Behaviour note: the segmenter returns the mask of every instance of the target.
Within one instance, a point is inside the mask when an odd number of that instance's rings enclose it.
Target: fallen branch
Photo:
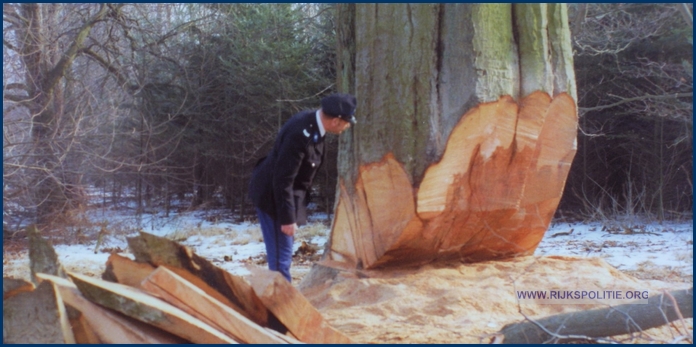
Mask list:
[[[550,236],[551,238],[561,236],[568,236],[572,234],[574,230],[574,229],[571,228],[568,232],[562,232],[556,233]]]
[[[555,315],[534,321],[526,320],[522,322],[509,324],[501,329],[500,334],[504,335],[503,343],[509,344],[522,343],[557,343],[561,340],[570,340],[580,338],[590,340],[594,338],[620,335],[633,333],[664,325],[681,318],[693,318],[693,288],[671,292],[667,295],[663,294],[649,298],[648,304],[630,303],[613,307]],[[669,296],[673,297],[674,301],[670,300]]]

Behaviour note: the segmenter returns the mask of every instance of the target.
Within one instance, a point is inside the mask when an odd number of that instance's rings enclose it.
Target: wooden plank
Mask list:
[[[14,344],[40,344],[75,343],[74,335],[70,326],[62,299],[50,282],[40,283],[34,291],[18,293],[3,301],[3,343]]]
[[[102,279],[138,288],[144,279],[148,277],[156,268],[148,263],[138,262],[114,253],[110,255],[107,261],[106,269],[102,276]],[[232,308],[247,318],[251,319],[247,313],[205,282],[200,278],[185,269],[167,265],[161,265],[198,287],[206,293],[224,304]]]
[[[39,279],[52,282],[61,295],[66,305],[70,305],[82,313],[93,332],[102,343],[117,344],[160,344],[187,343],[188,341],[157,328],[140,322],[115,311],[100,306],[86,299],[80,292],[75,284],[66,279],[44,274],[36,274]]]
[[[181,277],[185,280],[196,286],[208,295],[223,304],[234,310],[246,318],[250,320],[253,319],[246,311],[232,302],[226,297],[205,282],[199,277],[184,269],[165,265],[162,266],[163,267]]]
[[[299,340],[306,343],[319,344],[341,344],[354,343],[351,339],[328,324],[317,309],[289,282],[278,272],[256,267],[248,267],[252,274],[250,278],[252,287],[261,300],[269,309],[289,330]]]
[[[84,297],[91,301],[120,312],[145,323],[155,326],[194,343],[237,343],[222,333],[183,311],[136,288],[92,278],[80,274],[68,273]]]
[[[149,264],[136,262],[126,257],[121,256],[115,253],[112,253],[107,260],[105,272],[102,275],[102,279],[134,287],[138,287],[142,281],[144,279],[155,270],[155,267]]]
[[[73,332],[76,344],[101,344],[104,343],[100,340],[87,321],[86,317],[78,310],[68,304],[64,301],[66,310],[68,313],[69,322]],[[58,288],[54,288],[59,292]]]
[[[229,307],[223,304],[180,276],[165,268],[160,267],[142,282],[141,287],[146,290],[156,294],[164,294],[162,298],[192,315],[218,328],[232,337],[246,343],[286,343],[286,341],[268,333],[261,327]]]
[[[221,327],[217,323],[202,315],[198,314],[196,310],[191,307],[184,301],[172,295],[168,292],[158,287],[154,287],[150,288],[140,288],[148,293],[172,305],[197,318],[206,324],[219,331],[225,333]],[[229,336],[238,342],[242,342],[241,340],[233,336]]]
[[[285,341],[286,343],[291,344],[305,344],[305,343],[298,340],[294,337],[287,334],[291,334],[292,333],[288,332],[286,334],[282,334],[279,332],[275,330],[268,328],[264,328],[268,333],[272,334]]]
[[[197,255],[189,248],[167,239],[140,231],[140,236],[126,239],[138,262],[148,262],[153,265],[180,268],[184,269],[199,278],[227,298],[234,305],[228,305],[261,326],[266,326],[284,332],[285,328],[272,315],[259,299],[249,285],[243,278],[230,274],[226,271],[217,267],[205,259]]]

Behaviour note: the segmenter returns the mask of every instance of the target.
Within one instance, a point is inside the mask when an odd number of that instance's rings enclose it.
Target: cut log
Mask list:
[[[163,267],[160,267],[142,282],[141,287],[147,291],[160,296],[166,301],[180,308],[193,316],[198,318],[243,343],[287,343],[274,335],[269,333],[263,328],[231,308],[223,304],[199,288],[173,272]]]
[[[353,343],[351,339],[328,324],[316,309],[299,291],[278,272],[256,267],[248,268],[251,272],[250,281],[255,292],[266,306],[288,329],[297,339],[305,343],[318,344],[340,344]]]
[[[3,343],[12,344],[41,344],[76,343],[71,329],[62,299],[51,283],[46,282],[38,285],[34,291],[18,293],[3,301]]]
[[[140,263],[117,254],[113,254],[108,258],[105,271],[101,277],[105,280],[115,282],[134,287],[139,288],[142,281],[148,277],[156,268],[148,263]],[[224,304],[232,308],[246,317],[250,318],[247,313],[201,279],[184,269],[166,265],[161,265],[175,273],[196,286],[212,297]]]
[[[414,188],[404,167],[390,152],[379,162],[360,166],[353,190],[349,190],[341,180],[335,219],[324,260],[347,263],[354,268],[373,268],[455,258],[467,261],[476,261],[532,254],[541,240],[558,205],[576,148],[577,117],[574,100],[564,92],[552,98],[544,92],[534,92],[518,103],[506,95],[495,102],[481,104],[467,112],[451,132],[441,160],[427,168],[418,188]]]
[[[159,299],[145,293],[135,288],[116,283],[109,282],[92,278],[83,275],[68,273],[84,297],[95,303],[122,313],[130,317],[164,330],[194,343],[237,343],[222,333],[183,311]]]
[[[71,306],[82,313],[91,329],[102,343],[117,344],[160,344],[187,343],[188,341],[149,325],[140,322],[108,308],[104,308],[86,299],[80,292],[75,284],[66,279],[44,274],[37,274],[38,279],[52,282],[61,295],[65,304]]]
[[[126,239],[138,262],[147,262],[156,266],[166,266],[170,268],[182,268],[199,278],[220,293],[231,302],[229,306],[237,310],[259,325],[271,327],[284,333],[285,328],[270,314],[268,310],[254,293],[250,286],[243,278],[230,274],[226,271],[214,265],[205,259],[197,255],[189,248],[167,239],[143,232],[141,232],[140,236]],[[208,293],[215,297],[215,294]]]
[[[138,263],[126,257],[121,256],[115,253],[112,253],[107,260],[105,272],[102,275],[102,279],[134,287],[138,287],[141,282],[155,270],[155,267],[147,263]]]
[[[506,325],[499,333],[504,336],[503,343],[510,344],[517,344],[530,343],[535,344],[567,342],[571,340],[580,340],[584,337],[607,337],[635,333],[667,324],[680,318],[676,311],[677,307],[683,318],[693,318],[693,288],[675,291],[669,293],[675,298],[677,305],[676,309],[671,300],[663,294],[648,298],[648,304],[636,303],[630,303],[606,308],[561,314],[535,320],[535,323],[526,321]],[[548,333],[552,332],[555,336]]]
[[[3,279],[3,300],[7,299],[12,296],[19,293],[24,292],[29,292],[34,290],[36,286],[32,283],[22,279],[18,279],[5,277]]]

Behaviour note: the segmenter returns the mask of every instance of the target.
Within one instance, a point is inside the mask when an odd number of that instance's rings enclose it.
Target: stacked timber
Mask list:
[[[109,257],[102,279],[67,272],[67,278],[37,272],[34,277],[38,285],[8,278],[3,280],[4,304],[3,341],[7,343],[249,343],[276,344],[299,343],[352,343],[351,339],[329,325],[305,297],[278,273],[263,269],[254,269],[250,283],[217,267],[188,248],[170,240],[141,232],[140,236],[128,239],[129,245],[135,256],[135,260],[114,254]]]

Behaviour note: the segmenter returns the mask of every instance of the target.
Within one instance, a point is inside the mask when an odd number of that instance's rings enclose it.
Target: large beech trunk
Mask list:
[[[454,258],[475,261],[533,253],[548,226],[558,204],[576,148],[577,120],[575,86],[566,7],[560,4],[339,4],[339,80],[339,90],[357,95],[359,123],[341,136],[339,154],[339,184],[335,218],[324,258],[326,264],[341,264],[350,268],[371,268]]]

